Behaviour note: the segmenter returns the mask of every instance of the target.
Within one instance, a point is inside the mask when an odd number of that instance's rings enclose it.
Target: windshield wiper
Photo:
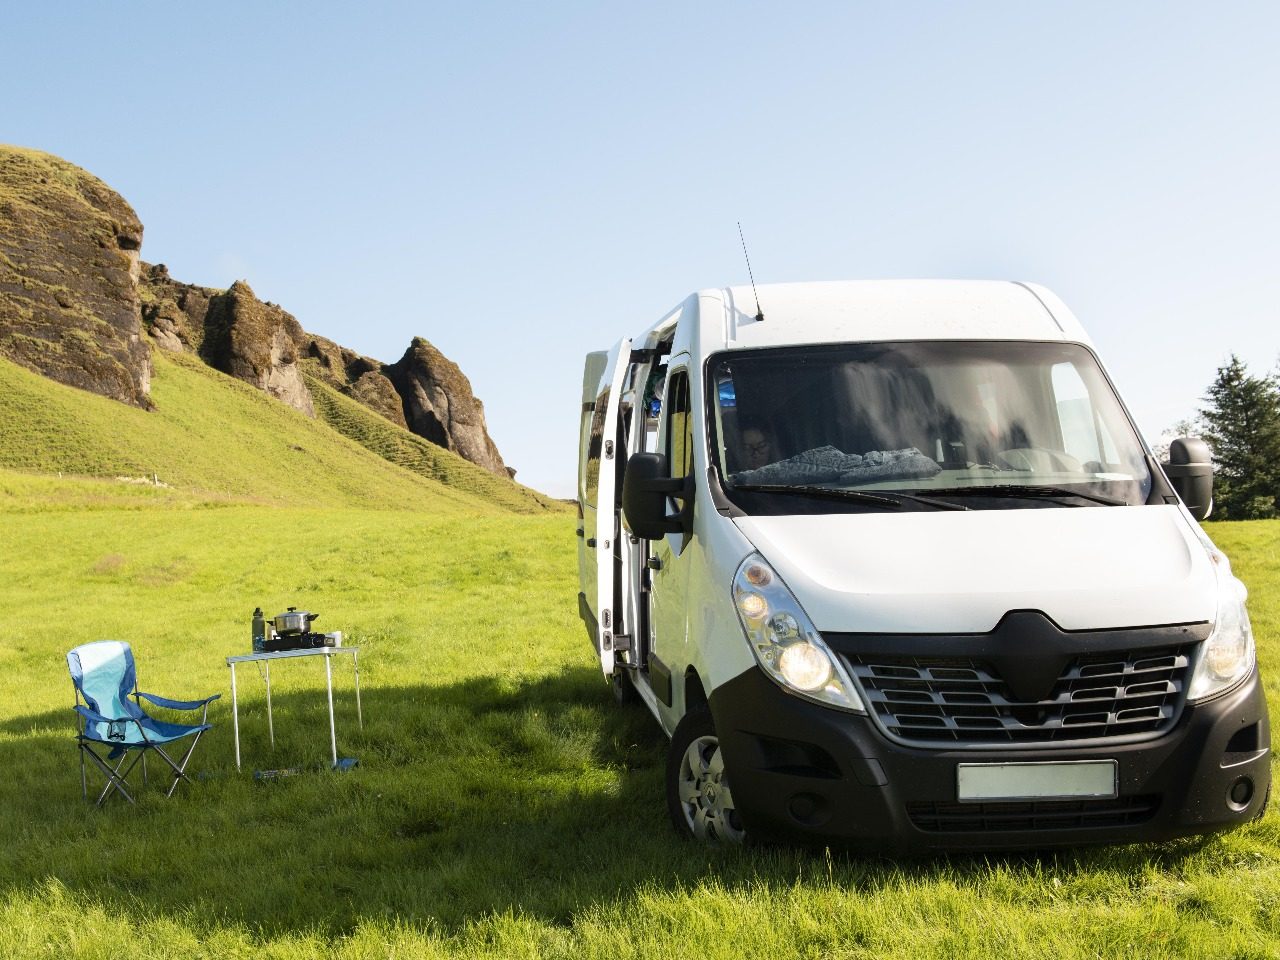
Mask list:
[[[734,484],[731,489],[737,491],[780,493],[819,497],[879,505],[896,508],[900,507],[904,500],[926,504],[939,509],[954,510],[969,510],[970,508],[961,504],[950,503],[925,496],[887,491],[881,494],[849,489],[807,485],[765,484]]]
[[[1126,506],[1127,501],[1099,494],[1076,491],[1066,487],[1034,485],[1004,484],[928,489],[927,493],[932,496],[987,496],[997,498],[1050,498],[1075,497],[1110,506]]]
[[[901,501],[883,496],[858,491],[812,485],[760,484],[734,484],[729,488],[734,491],[741,491],[790,494],[819,497],[873,504],[894,508],[901,507]]]

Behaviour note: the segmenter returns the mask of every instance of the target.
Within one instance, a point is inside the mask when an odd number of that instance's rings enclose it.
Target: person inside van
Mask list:
[[[744,429],[741,433],[740,451],[738,459],[744,465],[744,469],[756,469],[774,462],[776,458],[774,454],[773,445],[761,428],[753,426]]]

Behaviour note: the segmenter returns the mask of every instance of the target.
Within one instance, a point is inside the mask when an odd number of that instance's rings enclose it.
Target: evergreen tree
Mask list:
[[[1157,441],[1150,446],[1157,462],[1162,464],[1167,462],[1169,458],[1171,443],[1174,439],[1185,438],[1202,438],[1204,429],[1203,425],[1196,419],[1184,418],[1176,422],[1161,433]]]
[[[1252,377],[1242,362],[1233,354],[1225,365],[1221,366],[1204,399],[1206,405],[1200,411],[1205,426],[1204,437],[1212,449],[1215,469],[1213,518],[1218,519],[1251,519],[1277,516],[1280,493],[1280,388],[1274,376]]]

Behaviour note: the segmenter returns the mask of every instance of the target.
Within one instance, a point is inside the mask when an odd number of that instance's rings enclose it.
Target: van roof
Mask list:
[[[757,286],[764,322],[756,321],[756,297],[749,285],[699,291],[702,350],[706,353],[719,349],[739,349],[809,343],[927,339],[982,339],[1061,340],[1091,344],[1076,318],[1054,294],[1039,285],[1010,281],[928,280],[880,280],[870,281],[789,283]],[[715,302],[722,304],[723,325],[717,324]]]

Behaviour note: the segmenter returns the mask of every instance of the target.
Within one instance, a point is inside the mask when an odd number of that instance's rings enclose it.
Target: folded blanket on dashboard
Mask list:
[[[828,483],[835,481],[847,485],[903,479],[923,479],[937,475],[941,467],[914,447],[888,451],[871,451],[862,455],[846,453],[828,445],[808,450],[782,461],[730,475],[732,484],[782,484],[787,485]]]

